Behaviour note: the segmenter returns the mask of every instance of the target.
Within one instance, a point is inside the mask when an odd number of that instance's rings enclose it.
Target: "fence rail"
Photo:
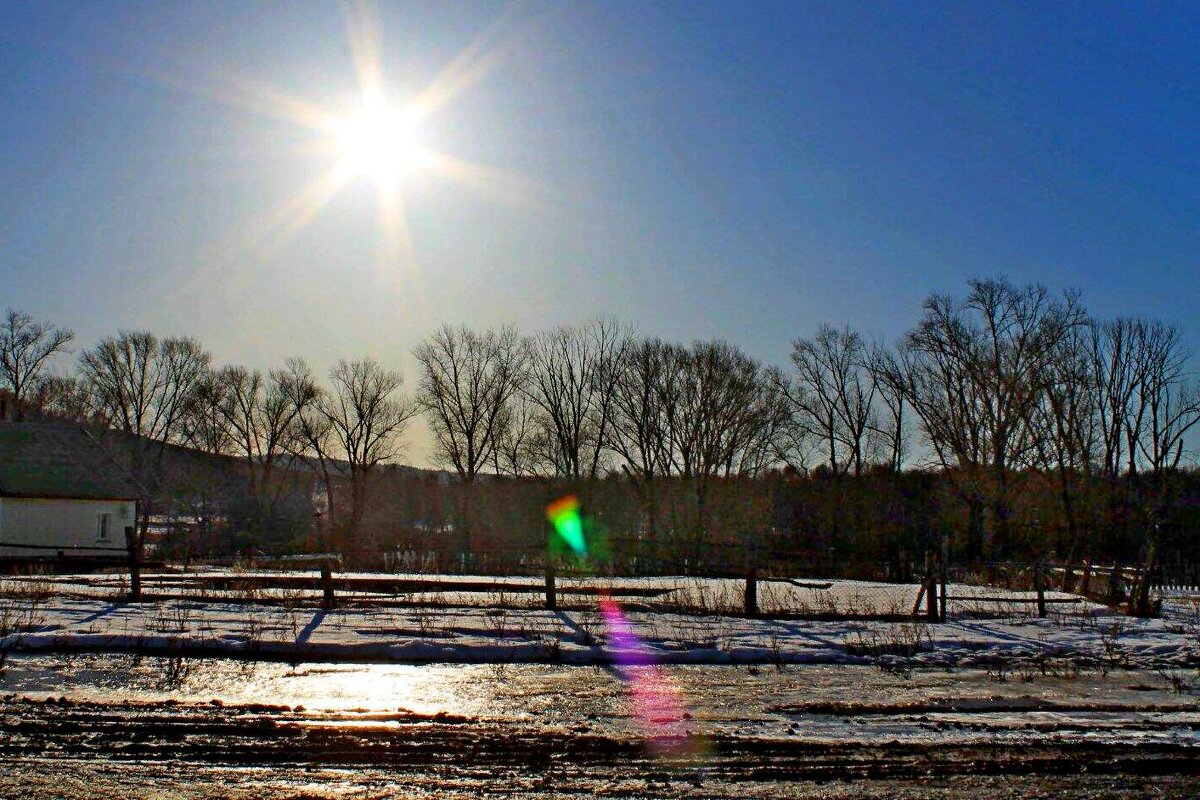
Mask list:
[[[128,550],[124,547],[105,546],[77,545],[66,544],[62,545],[48,545],[17,542],[0,541],[0,547],[16,548],[39,551],[49,551],[61,554],[69,552],[113,552],[127,554]]]
[[[546,608],[556,608],[560,596],[579,598],[606,593],[650,600],[672,593],[660,587],[701,580],[720,587],[722,613],[825,618],[914,618],[944,621],[949,614],[1048,614],[1050,609],[1086,611],[1097,603],[1137,614],[1153,613],[1164,586],[1191,585],[1184,581],[1200,577],[1200,570],[1147,570],[1144,565],[1032,561],[998,561],[972,564],[948,563],[933,548],[926,548],[923,565],[901,555],[887,559],[840,561],[835,551],[776,548],[763,543],[729,541],[713,544],[700,557],[642,545],[634,558],[612,559],[602,549],[584,564],[569,554],[522,544],[491,545],[469,553],[454,553],[446,549],[396,549],[380,554],[388,573],[368,575],[343,572],[342,554],[275,555],[260,553],[243,560],[218,562],[236,571],[228,574],[146,575],[147,586],[178,596],[185,592],[317,592],[327,606],[340,596],[360,601],[369,595],[377,602],[420,603],[420,595],[525,595],[530,600],[544,592]],[[78,546],[75,552],[126,553],[124,547]],[[63,548],[2,542],[0,544],[61,552]],[[780,598],[786,595],[794,607],[781,612]],[[582,578],[592,586],[608,588],[578,588]],[[633,586],[641,578],[648,582],[643,589]],[[693,605],[711,607],[706,600]],[[252,597],[269,603],[271,597]]]
[[[476,576],[426,573],[396,574],[343,572],[336,553],[300,560],[306,571],[287,570],[299,565],[295,560],[272,562],[276,569],[244,564],[232,569],[199,566],[144,574],[145,599],[268,604],[358,604],[384,607],[435,606],[590,608],[598,596],[622,597],[649,611],[807,619],[945,620],[950,616],[1005,616],[1058,613],[1094,613],[1098,602],[1130,612],[1142,569],[1103,564],[1087,570],[1098,590],[1090,596],[1080,593],[1083,572],[1069,579],[1075,565],[1020,562],[945,566],[931,555],[913,582],[866,581],[813,569],[804,572],[829,576],[820,580],[794,577],[782,569],[760,570],[752,567],[738,575],[632,577],[588,574],[563,568],[547,570],[540,575]],[[123,586],[117,575],[62,579],[63,591],[73,592],[72,585],[89,586],[92,594]],[[1106,593],[1113,576],[1120,576],[1119,595],[1114,599]]]

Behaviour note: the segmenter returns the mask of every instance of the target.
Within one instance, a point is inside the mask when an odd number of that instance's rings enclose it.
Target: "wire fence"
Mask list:
[[[335,554],[281,559],[265,558],[215,570],[212,565],[196,565],[188,572],[145,576],[146,591],[159,597],[200,597],[215,601],[250,599],[256,602],[317,601],[327,604],[364,604],[406,606],[479,606],[521,608],[592,608],[600,596],[613,596],[643,611],[804,619],[945,620],[956,617],[1053,616],[1109,612],[1144,613],[1148,607],[1139,594],[1148,593],[1150,607],[1159,601],[1161,589],[1149,585],[1146,569],[1125,565],[1057,564],[1046,562],[995,562],[977,565],[945,565],[930,555],[923,564],[907,563],[897,576],[896,564],[855,562],[838,569],[829,565],[742,558],[743,567],[686,574],[682,570],[651,575],[622,575],[586,569],[577,563],[545,553],[521,562],[522,571],[487,572],[508,562],[463,558],[448,566],[443,552],[403,550],[388,554],[386,572],[345,572]]]
[[[493,544],[469,549],[400,547],[381,552],[382,571],[347,572],[339,554],[282,555],[260,554],[147,571],[142,580],[146,598],[183,598],[230,602],[469,606],[575,608],[594,606],[599,595],[617,596],[641,609],[669,613],[735,615],[803,619],[944,620],[955,617],[1040,616],[1099,613],[1109,610],[1148,616],[1158,610],[1165,587],[1193,585],[1200,571],[1147,569],[1139,565],[1005,561],[970,564],[947,562],[935,548],[927,548],[920,559],[899,549],[887,558],[852,557],[834,548],[807,549],[794,545],[776,546],[769,540],[658,544],[634,540],[600,540],[584,561],[548,545]],[[68,591],[120,591],[120,571],[93,579],[54,582]]]
[[[1164,592],[1175,593],[1195,593],[1200,592],[1200,562],[1193,563],[1185,562],[1175,562],[1159,566],[1158,584]]]

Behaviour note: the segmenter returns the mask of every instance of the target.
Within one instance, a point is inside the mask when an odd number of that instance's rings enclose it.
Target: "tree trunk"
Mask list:
[[[1076,560],[1078,546],[1076,513],[1068,475],[1065,471],[1060,471],[1060,492],[1066,525],[1067,546],[1066,551],[1067,555],[1066,559],[1070,564]]]
[[[459,558],[460,565],[465,564],[471,548],[474,523],[474,510],[473,497],[475,488],[473,477],[468,477],[462,484],[463,495],[462,510],[462,529],[459,534],[458,540]]]
[[[707,476],[701,475],[696,477],[696,505],[697,515],[692,544],[690,549],[693,562],[699,563],[703,552],[706,550],[707,528]]]
[[[365,502],[363,480],[362,475],[353,475],[351,481],[351,509],[350,522],[347,533],[347,543],[352,550],[360,546],[360,531]]]
[[[1010,510],[1008,500],[1008,490],[1006,469],[1001,468],[996,471],[996,493],[993,503],[995,519],[994,543],[993,556],[1002,559],[1007,553],[1011,543]]]
[[[129,601],[134,602],[139,601],[142,595],[141,578],[141,565],[140,565],[142,545],[145,539],[145,534],[148,527],[149,515],[148,508],[143,513],[136,515],[135,526],[127,526],[125,530],[130,581]]]
[[[984,537],[984,531],[983,518],[984,506],[982,498],[973,493],[967,500],[968,508],[967,553],[967,558],[970,563],[978,563],[982,558],[982,549]]]
[[[653,474],[648,474],[646,478],[646,486],[647,542],[654,553],[655,565],[657,569],[657,560],[659,555],[657,551],[658,545],[657,516],[658,512],[657,501],[657,487]],[[644,562],[641,568],[645,569]]]

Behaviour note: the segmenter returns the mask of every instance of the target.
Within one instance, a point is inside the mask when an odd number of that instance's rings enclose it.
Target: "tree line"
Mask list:
[[[504,476],[586,494],[605,481],[620,481],[637,498],[639,527],[647,538],[680,537],[698,553],[725,522],[714,518],[714,495],[731,482],[783,475],[848,483],[870,476],[933,471],[961,505],[966,519],[954,542],[969,561],[1010,552],[1020,538],[1017,508],[1033,483],[1053,488],[1056,516],[1064,521],[1056,547],[1070,558],[1086,550],[1098,502],[1113,517],[1134,514],[1149,542],[1173,503],[1171,477],[1190,464],[1189,434],[1200,421],[1200,394],[1181,330],[1160,320],[1131,317],[1103,320],[1089,314],[1075,291],[1058,292],[997,278],[971,280],[964,295],[930,294],[913,326],[895,343],[872,342],[848,326],[820,325],[813,336],[794,340],[787,367],[767,365],[726,340],[703,340],[685,344],[644,336],[608,317],[523,335],[511,325],[482,330],[444,324],[416,347],[416,391],[406,394],[401,375],[370,358],[339,362],[320,379],[301,357],[267,371],[217,364],[199,342],[189,337],[160,338],[147,331],[121,331],[78,353],[73,370],[55,374],[48,365],[73,344],[73,332],[10,309],[0,330],[0,377],[17,414],[75,420],[141,440],[133,467],[147,494],[138,535],[144,537],[167,447],[183,446],[243,461],[259,524],[271,519],[283,472],[301,462],[316,475],[328,500],[329,526],[346,542],[358,542],[381,466],[397,460],[408,425],[421,416],[431,429],[435,460],[467,487]],[[458,530],[465,549],[485,510],[473,506],[477,492],[459,491]]]

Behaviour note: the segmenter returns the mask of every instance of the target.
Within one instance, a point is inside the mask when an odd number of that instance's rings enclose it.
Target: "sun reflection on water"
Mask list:
[[[65,694],[78,701],[106,703],[126,699],[133,702],[158,702],[169,700],[187,703],[217,702],[230,706],[251,705],[302,707],[307,711],[409,712],[422,715],[478,716],[494,703],[495,688],[485,665],[330,664],[317,662],[293,667],[282,663],[209,660],[189,662],[185,672],[169,682],[169,659],[146,658],[136,659],[111,657],[80,658],[65,668],[49,659],[17,659],[6,677],[6,690],[33,696],[46,693]]]
[[[472,670],[438,665],[404,665],[308,666],[291,670],[265,666],[244,685],[245,702],[276,702],[262,699],[275,697],[284,704],[299,705],[312,710],[347,711],[390,711],[401,710],[423,715],[442,713],[467,716],[475,715],[486,705],[489,694],[485,680],[470,680]]]

